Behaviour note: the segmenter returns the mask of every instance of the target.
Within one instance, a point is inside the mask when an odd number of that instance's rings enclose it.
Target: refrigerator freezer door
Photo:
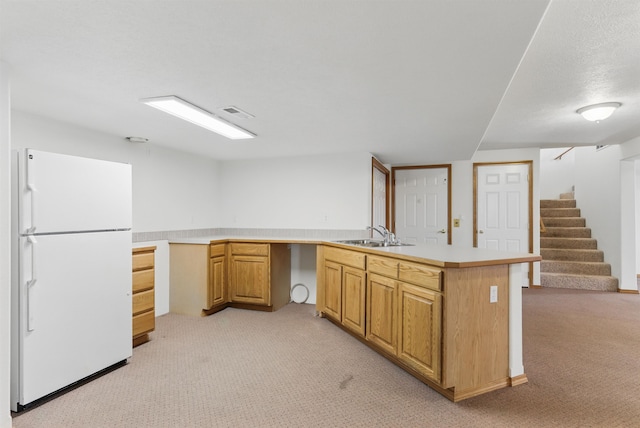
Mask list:
[[[26,149],[20,155],[19,187],[20,191],[21,217],[20,234],[29,234],[126,229],[130,229],[132,221],[132,189],[131,166],[127,164],[58,154]]]
[[[12,405],[17,402],[25,405],[130,357],[132,353],[131,292],[131,231],[37,236],[35,240],[26,237],[20,238],[21,262],[19,333],[21,359],[17,367],[19,371],[19,397],[12,397]]]

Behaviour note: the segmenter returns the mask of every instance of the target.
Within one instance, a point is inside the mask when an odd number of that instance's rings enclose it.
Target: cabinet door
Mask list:
[[[336,263],[329,261],[325,261],[324,268],[324,276],[325,280],[324,289],[324,307],[323,312],[327,315],[336,320],[341,322],[342,306],[342,266]]]
[[[377,345],[392,355],[396,355],[397,351],[397,282],[392,279],[370,273],[368,280],[367,295],[367,321],[366,336],[367,340]]]
[[[231,300],[235,302],[268,305],[270,304],[269,283],[269,274],[268,257],[234,255],[231,261]]]
[[[210,258],[209,265],[209,278],[207,298],[207,302],[208,308],[212,308],[212,307],[226,302],[226,291],[227,287],[226,283],[225,256],[219,256]]]
[[[399,282],[399,306],[398,357],[404,362],[427,377],[439,382],[441,377],[441,332],[442,298],[441,294],[419,287]]]
[[[342,324],[346,327],[363,337],[365,336],[366,278],[366,274],[364,271],[345,266],[344,265],[342,275]]]

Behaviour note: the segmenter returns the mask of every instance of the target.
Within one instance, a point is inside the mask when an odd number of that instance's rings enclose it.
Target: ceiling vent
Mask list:
[[[240,109],[234,106],[229,106],[221,109],[221,111],[223,111],[229,114],[239,118],[246,119],[251,119],[255,117],[255,116]]]

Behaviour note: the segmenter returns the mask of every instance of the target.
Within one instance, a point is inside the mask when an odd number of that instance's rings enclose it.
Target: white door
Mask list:
[[[387,227],[386,209],[387,203],[386,195],[387,191],[387,174],[374,166],[373,173],[372,183],[373,181],[372,200],[373,205],[372,212],[372,222],[371,226],[376,227],[380,225]]]
[[[448,168],[418,168],[414,169],[395,169],[394,193],[395,197],[395,233],[402,242],[413,243],[448,244],[448,197]]]
[[[529,164],[497,164],[495,165],[478,165],[477,170],[477,214],[476,239],[477,247],[504,251],[529,253]],[[528,287],[528,263],[522,266],[525,273],[523,277]]]

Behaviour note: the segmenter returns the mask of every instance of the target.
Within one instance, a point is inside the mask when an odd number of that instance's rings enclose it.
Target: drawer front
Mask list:
[[[398,269],[399,263],[397,260],[386,258],[369,255],[368,258],[368,271],[372,273],[376,273],[382,275],[393,278],[398,278]]]
[[[210,247],[210,256],[211,258],[215,257],[224,256],[225,254],[225,244],[211,244]]]
[[[399,263],[399,274],[398,278],[403,281],[428,288],[433,290],[440,291],[442,290],[442,283],[441,279],[442,273],[439,269],[418,264],[403,262]]]
[[[155,269],[147,269],[149,270],[136,271],[132,273],[132,289],[134,293],[148,289],[153,288],[154,284]]]
[[[326,260],[331,260],[341,264],[353,267],[358,269],[365,270],[366,268],[366,255],[363,253],[352,251],[344,250],[332,247],[324,247],[324,255]]]
[[[231,243],[231,250],[232,254],[250,255],[263,256],[269,256],[269,244],[242,243]]]
[[[133,253],[132,258],[132,270],[134,271],[153,268],[154,266],[154,252],[144,252],[142,253]]]
[[[134,316],[140,313],[154,309],[154,305],[155,293],[154,288],[146,291],[135,293],[132,298],[132,312]]]
[[[154,311],[150,311],[139,314],[133,317],[132,323],[133,337],[139,336],[139,335],[153,331],[155,328],[155,316]]]

